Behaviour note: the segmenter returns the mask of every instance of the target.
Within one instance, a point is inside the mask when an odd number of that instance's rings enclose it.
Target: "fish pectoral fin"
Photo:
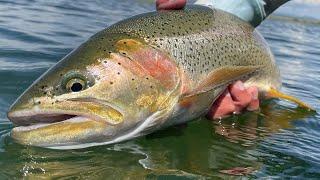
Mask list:
[[[199,83],[198,84],[193,90],[188,93],[185,94],[180,100],[181,104],[189,104],[191,100],[192,101],[196,100],[197,98],[196,97],[202,94],[218,88],[221,87],[226,87],[235,81],[239,80],[244,79],[248,76],[257,71],[262,66],[227,66],[215,70],[209,73],[206,78]]]
[[[314,108],[298,99],[292,96],[288,95],[273,88],[270,88],[268,92],[267,91],[267,96],[272,98],[276,98],[283,99],[296,103],[298,106],[306,109],[310,111],[317,111]]]
[[[198,94],[216,89],[217,87],[230,85],[233,81],[239,80],[257,71],[261,66],[225,66],[227,67],[220,68],[215,70],[208,74],[206,78],[199,83],[198,86],[187,96]]]

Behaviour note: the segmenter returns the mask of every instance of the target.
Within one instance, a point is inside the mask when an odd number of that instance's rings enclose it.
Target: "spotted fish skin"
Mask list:
[[[8,112],[8,117],[17,127],[12,130],[11,137],[22,144],[60,149],[72,149],[120,142],[150,133],[164,127],[190,121],[207,113],[214,102],[230,83],[240,79],[248,86],[253,85],[257,86],[262,93],[271,88],[277,89],[280,85],[279,72],[276,66],[271,52],[263,37],[246,22],[228,13],[200,6],[189,6],[184,10],[153,12],[140,15],[121,21],[99,32],[65,57],[38,79],[17,99]]]
[[[131,18],[114,25],[102,32],[107,37],[112,37],[111,33],[127,34],[131,38],[141,38],[153,46],[166,51],[194,83],[190,86],[196,86],[201,79],[205,78],[208,73],[223,66],[238,66],[259,65],[262,67],[256,75],[247,80],[247,85],[258,85],[261,91],[266,91],[270,87],[277,89],[281,86],[279,72],[269,47],[263,37],[251,25],[237,17],[223,11],[202,6],[188,6],[185,10],[177,11],[172,11],[154,12],[141,15]]]

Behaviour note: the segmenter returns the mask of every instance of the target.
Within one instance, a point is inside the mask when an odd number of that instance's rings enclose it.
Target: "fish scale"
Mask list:
[[[223,11],[201,6],[191,6],[182,11],[169,11],[147,13],[136,17],[127,19],[108,28],[104,31],[106,37],[110,33],[124,33],[133,38],[142,38],[149,43],[158,48],[167,52],[177,63],[186,74],[190,78],[195,82],[205,78],[207,74],[215,69],[225,66],[258,65],[262,67],[258,74],[251,79],[256,83],[261,80],[261,86],[272,85],[279,88],[279,72],[276,66],[271,52],[265,41],[251,25],[236,17]]]

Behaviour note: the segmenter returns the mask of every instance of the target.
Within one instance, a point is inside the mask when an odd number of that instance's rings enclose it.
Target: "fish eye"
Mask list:
[[[90,84],[92,85],[91,79],[78,72],[76,72],[72,71],[64,75],[61,82],[61,87],[65,90],[69,92],[79,92],[83,90],[84,90],[90,86]]]
[[[70,92],[78,92],[84,90],[86,88],[86,84],[85,81],[84,81],[81,79],[76,78],[74,79],[69,80],[69,81],[66,85],[66,89]]]

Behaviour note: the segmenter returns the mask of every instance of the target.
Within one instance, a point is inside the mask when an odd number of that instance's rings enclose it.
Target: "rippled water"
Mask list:
[[[213,122],[202,119],[193,122],[184,127],[174,127],[134,140],[117,145],[95,147],[86,149],[62,151],[23,146],[13,143],[8,134],[13,125],[6,119],[6,112],[10,104],[39,76],[52,65],[78,45],[96,32],[113,23],[136,14],[153,10],[153,1],[139,0],[78,1],[66,0],[59,0],[52,2],[41,0],[21,0],[9,1],[0,0],[0,158],[0,179],[11,178],[79,177],[84,178],[88,177],[129,178],[135,179],[144,178],[175,178],[188,179],[211,178],[229,178],[233,176],[224,175],[219,171],[240,167],[252,167],[255,171],[248,177],[273,177],[320,178],[320,114],[307,112],[290,103],[282,101],[274,101],[264,102],[260,112],[247,113],[218,122]],[[283,79],[283,91],[291,94],[310,104],[320,111],[320,57],[320,19],[317,8],[320,9],[320,5],[309,0],[306,5],[300,1],[292,2],[284,7],[270,19],[264,22],[259,28],[270,44],[281,70]]]

